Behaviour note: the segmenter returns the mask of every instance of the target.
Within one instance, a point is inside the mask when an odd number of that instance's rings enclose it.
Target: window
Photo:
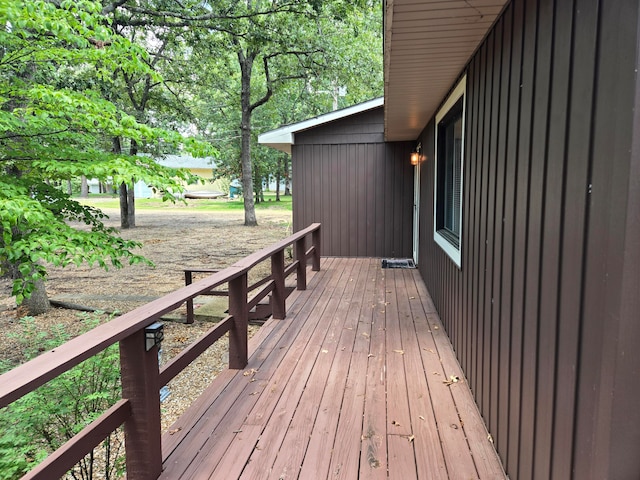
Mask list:
[[[456,87],[436,116],[436,151],[434,197],[434,240],[460,268],[461,265],[462,221],[462,205],[464,134],[464,94],[466,86],[466,78],[463,78]]]

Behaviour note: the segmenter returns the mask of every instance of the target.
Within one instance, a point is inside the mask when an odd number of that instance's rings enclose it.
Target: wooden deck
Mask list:
[[[391,478],[412,479],[497,479],[506,477],[418,270],[402,269],[381,269],[379,259],[324,258],[321,270],[310,277],[308,290],[294,293],[289,300],[286,320],[269,320],[251,341],[249,364],[243,371],[225,371],[162,438],[164,479],[322,479],[326,478],[363,479]]]

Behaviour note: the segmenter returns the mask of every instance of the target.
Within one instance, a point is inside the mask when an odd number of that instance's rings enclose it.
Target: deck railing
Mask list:
[[[320,270],[320,223],[312,225],[271,246],[246,257],[227,268],[131,311],[76,338],[0,376],[0,408],[6,406],[119,341],[122,398],[104,413],[22,478],[37,479],[60,478],[111,433],[124,424],[127,480],[156,479],[162,471],[161,426],[159,390],[223,335],[229,332],[229,369],[243,369],[248,363],[248,323],[250,310],[270,293],[273,318],[282,319],[286,316],[286,278],[293,273],[297,274],[296,289],[306,290],[306,270],[308,259],[312,260],[312,271]],[[145,328],[194,297],[210,292],[223,284],[228,284],[229,315],[160,369],[158,365],[157,346],[145,349]],[[249,287],[248,274],[253,267],[271,258],[271,274]],[[292,244],[294,248],[294,261],[285,265],[285,250]],[[253,288],[258,291],[249,299],[249,291]],[[310,248],[306,247],[307,237],[311,237]]]

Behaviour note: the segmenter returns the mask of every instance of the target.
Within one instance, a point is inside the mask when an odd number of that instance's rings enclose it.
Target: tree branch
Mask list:
[[[102,10],[102,15],[106,15],[114,11],[119,7],[125,4],[128,0],[117,0],[113,2],[104,6]]]
[[[16,138],[34,138],[48,136],[55,135],[69,131],[70,131],[70,127],[65,128],[57,131],[48,132],[44,133],[28,134],[30,135],[22,134],[13,134],[1,137],[0,136],[0,140],[6,140]]]

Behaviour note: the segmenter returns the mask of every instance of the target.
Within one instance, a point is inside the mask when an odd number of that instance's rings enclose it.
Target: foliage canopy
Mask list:
[[[173,199],[172,192],[181,190],[179,179],[188,180],[188,172],[160,167],[150,156],[131,156],[112,151],[113,138],[125,138],[137,143],[142,151],[154,151],[163,143],[185,148],[198,156],[212,153],[202,142],[184,138],[178,132],[149,127],[106,99],[103,90],[114,81],[113,71],[140,72],[156,77],[144,48],[113,32],[102,13],[102,5],[98,2],[65,0],[57,4],[42,0],[0,0],[0,267],[15,278],[14,289],[18,302],[30,294],[36,281],[46,276],[46,263],[63,266],[70,263],[120,267],[123,261],[134,263],[145,260],[134,251],[138,244],[122,239],[102,224],[103,214],[94,208],[85,207],[52,185],[82,175],[116,183],[139,179],[157,187],[165,199]]]

